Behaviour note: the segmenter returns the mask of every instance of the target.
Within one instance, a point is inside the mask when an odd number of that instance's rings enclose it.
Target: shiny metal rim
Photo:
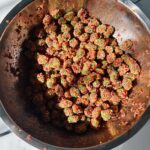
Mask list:
[[[4,121],[16,135],[28,143],[40,149],[44,149],[42,148],[46,146],[47,150],[71,150],[69,149],[78,150],[97,150],[106,150],[111,149],[121,144],[126,141],[138,132],[145,124],[149,119],[150,117],[150,107],[148,107],[148,108],[144,114],[135,126],[126,133],[117,138],[110,142],[100,145],[98,145],[86,148],[64,148],[56,146],[51,145],[43,142],[33,137],[31,141],[27,140],[28,134],[15,124],[15,122],[11,119],[9,115],[5,110],[0,100],[1,115],[3,116],[1,116]],[[149,20],[141,10],[133,3],[129,0],[119,0],[119,2],[120,2],[133,12],[139,19],[143,23],[145,27],[149,32],[150,34],[150,22]],[[26,6],[32,2],[32,0],[24,0],[26,1],[22,1],[14,7],[4,19],[0,25],[0,37],[3,34],[7,26],[7,20],[11,20],[14,16]]]

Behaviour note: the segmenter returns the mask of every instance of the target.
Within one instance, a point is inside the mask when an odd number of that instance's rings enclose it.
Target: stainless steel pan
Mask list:
[[[118,128],[119,135],[111,137],[108,142],[107,136],[109,133],[107,129],[94,132],[89,132],[84,135],[72,135],[52,127],[44,125],[38,121],[38,120],[26,107],[26,92],[24,89],[26,78],[25,66],[23,64],[24,58],[22,54],[22,48],[21,46],[23,42],[28,35],[28,31],[41,20],[42,13],[45,13],[45,9],[42,11],[43,3],[41,0],[23,0],[8,14],[1,24],[0,29],[0,71],[1,69],[0,78],[0,114],[2,118],[12,131],[24,140],[33,145],[39,148],[56,149],[104,149],[108,150],[124,142],[135,134],[146,122],[149,118],[150,114],[150,109],[149,105],[150,97],[150,50],[150,22],[140,9],[129,0],[63,0],[49,0],[46,6],[49,6],[50,11],[55,8],[60,8],[65,10],[74,9],[78,9],[81,7],[87,8],[91,15],[101,19],[103,23],[112,24],[116,29],[115,35],[120,43],[125,40],[131,38],[134,42],[134,52],[130,52],[139,62],[142,68],[142,72],[137,85],[134,89],[131,97],[137,104],[141,103],[145,104],[145,108],[141,113],[141,117],[134,120],[132,122],[129,126]],[[104,144],[99,143],[103,139]],[[129,115],[131,115],[129,111]]]

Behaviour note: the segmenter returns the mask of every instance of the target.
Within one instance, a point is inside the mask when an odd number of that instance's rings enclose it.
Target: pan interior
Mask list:
[[[33,115],[28,107],[26,107],[27,98],[26,97],[26,92],[24,88],[26,83],[25,81],[29,80],[27,74],[24,57],[22,53],[22,44],[27,37],[30,29],[41,21],[41,14],[45,12],[42,9],[42,0],[35,0],[15,16],[8,26],[4,33],[0,42],[0,66],[1,70],[0,77],[0,97],[3,104],[6,110],[10,116],[16,123],[19,126],[25,131],[34,137],[46,143],[57,146],[64,147],[68,147],[79,148],[93,146],[100,144],[101,142],[105,142],[109,141],[122,134],[131,128],[136,122],[139,118],[133,118],[131,113],[132,105],[127,112],[128,119],[130,120],[130,124],[124,126],[120,126],[119,122],[113,123],[113,127],[117,128],[117,134],[112,136],[107,129],[100,130],[95,132],[90,130],[87,134],[79,135],[69,134],[64,131],[43,124]],[[132,39],[134,42],[134,51],[130,54],[138,60],[142,68],[141,74],[137,82],[137,84],[134,88],[130,98],[135,101],[136,105],[143,103],[145,109],[141,110],[141,116],[146,109],[148,105],[149,92],[148,83],[149,78],[148,75],[148,70],[150,66],[149,62],[150,58],[150,37],[148,32],[143,25],[137,18],[133,13],[120,3],[115,0],[74,0],[49,0],[48,3],[49,9],[50,11],[57,8],[63,9],[67,11],[73,9],[77,10],[82,7],[86,7],[90,14],[90,15],[98,18],[104,23],[113,25],[116,29],[115,35],[120,43],[128,39]]]

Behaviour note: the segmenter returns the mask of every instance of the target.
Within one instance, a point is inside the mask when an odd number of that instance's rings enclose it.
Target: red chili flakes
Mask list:
[[[30,135],[31,134],[27,135],[26,139],[28,140],[26,141],[31,141],[32,140],[32,136]]]
[[[47,150],[46,145],[45,147],[44,145],[43,150]]]

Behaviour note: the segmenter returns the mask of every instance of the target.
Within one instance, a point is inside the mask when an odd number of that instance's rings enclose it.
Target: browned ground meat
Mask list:
[[[132,46],[133,46],[133,42],[131,40],[127,40],[123,43],[122,48],[125,50],[131,50]]]
[[[85,133],[89,127],[96,129],[101,128],[105,122],[109,121],[112,117],[113,113],[119,113],[120,107],[124,101],[129,96],[129,92],[133,87],[133,82],[140,73],[140,67],[136,61],[136,60],[127,54],[125,54],[125,50],[130,50],[133,44],[131,40],[127,40],[120,48],[117,41],[113,36],[115,28],[109,25],[102,24],[101,21],[96,18],[90,16],[86,10],[82,8],[78,12],[70,11],[64,14],[58,9],[53,11],[52,14],[46,14],[43,19],[41,27],[35,30],[33,34],[34,38],[29,40],[28,49],[30,49],[34,57],[29,56],[28,58],[32,61],[33,65],[31,73],[31,79],[30,86],[32,89],[33,93],[30,93],[33,105],[43,121],[46,123],[51,123],[56,126],[61,127],[63,126],[68,131],[74,131],[77,133]]]

